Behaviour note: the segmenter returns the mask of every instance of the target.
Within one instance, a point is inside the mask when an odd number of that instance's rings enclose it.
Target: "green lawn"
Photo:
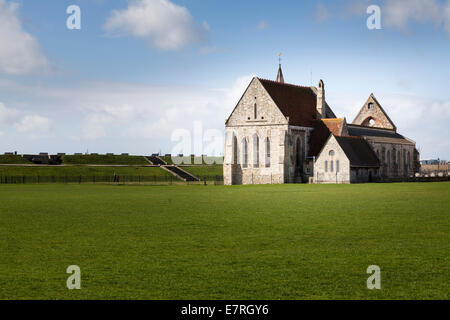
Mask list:
[[[307,185],[223,186],[134,186],[82,185],[0,185],[0,299],[278,299],[450,299],[450,182],[434,183],[336,185]],[[82,290],[69,291],[66,287],[66,267],[77,264],[81,268]],[[368,265],[378,265],[381,269],[381,290],[370,291],[366,287]]]
[[[62,158],[63,164],[87,164],[110,165],[149,165],[149,162],[142,156],[113,155],[63,155]]]
[[[59,177],[64,176],[108,176],[116,174],[130,176],[171,176],[171,174],[159,167],[120,167],[82,166],[36,166],[32,167],[22,166],[0,166],[0,176],[55,176]]]
[[[24,158],[18,155],[0,155],[0,164],[32,164],[31,162]]]
[[[221,165],[196,165],[198,166],[194,166],[186,167],[182,166],[181,168],[186,171],[201,179],[204,177],[215,178],[216,176],[223,177],[223,166]]]

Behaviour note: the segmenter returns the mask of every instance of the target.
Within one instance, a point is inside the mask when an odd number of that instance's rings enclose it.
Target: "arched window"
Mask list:
[[[255,102],[254,107],[254,119],[257,119],[257,105]]]
[[[325,172],[328,172],[328,162],[329,161],[325,160],[325,166],[324,164],[325,168]]]
[[[385,157],[386,151],[384,147],[382,147],[382,152],[381,150],[382,156],[382,163],[384,164],[386,160],[386,155]]]
[[[409,168],[411,163],[410,153],[408,150],[407,155],[407,164]]]
[[[391,158],[390,157],[390,150],[387,151],[387,157],[386,155],[387,161],[387,166],[390,167]]]
[[[335,154],[334,150],[330,150],[329,152],[329,156],[334,156]]]
[[[340,169],[340,167],[339,164],[340,166],[339,160],[336,160],[336,173],[339,173]]]
[[[397,160],[399,165],[400,165],[401,159],[401,154],[400,149],[397,153]]]
[[[396,152],[395,148],[392,152],[392,161],[393,165],[395,165],[397,161],[396,156]]]
[[[302,144],[300,138],[297,138],[296,142],[296,146],[295,150],[296,154],[296,168],[301,168],[302,166],[303,161],[302,152]]]
[[[259,168],[259,138],[257,134],[254,134],[253,137],[253,166],[257,168],[258,166]]]
[[[334,172],[334,163],[331,159],[330,164],[330,171],[333,172]]]
[[[232,147],[233,160],[232,164],[238,164],[238,145],[237,138],[234,134],[233,138]]]
[[[270,167],[271,163],[269,162],[271,161],[270,157],[270,139],[267,137],[265,140],[265,165],[267,168]]]
[[[374,108],[374,105],[371,101],[368,105],[368,109],[371,110],[375,109]]]
[[[248,150],[247,139],[245,138],[243,138],[242,143],[242,153],[243,157],[242,162],[242,166],[245,168],[247,168],[248,164]]]

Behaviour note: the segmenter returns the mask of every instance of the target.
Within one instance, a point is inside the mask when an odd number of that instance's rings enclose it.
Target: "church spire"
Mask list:
[[[281,64],[279,64],[278,72],[276,81],[282,83],[284,83],[284,78],[281,66]]]
[[[281,66],[281,58],[282,54],[281,53],[277,56],[279,56],[279,65],[277,77],[276,81],[280,83],[284,83],[284,78]]]

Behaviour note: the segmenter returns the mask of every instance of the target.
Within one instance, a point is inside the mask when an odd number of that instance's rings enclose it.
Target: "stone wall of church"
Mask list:
[[[381,177],[387,178],[396,177],[408,177],[413,176],[415,172],[414,159],[414,152],[415,146],[410,144],[401,144],[379,143],[368,140],[369,143],[377,155],[381,165],[380,172]]]
[[[380,169],[376,168],[356,168],[352,167],[350,171],[350,183],[360,183],[375,182],[379,180]]]
[[[226,133],[224,167],[224,181],[225,185],[238,184],[280,184],[285,182],[285,171],[286,137],[288,130],[288,121],[274,103],[257,78],[254,78],[226,123]],[[270,145],[270,157],[267,151],[267,140]],[[245,153],[244,140],[247,145],[247,152]]]
[[[266,91],[257,78],[254,78],[229,118],[226,124],[226,127],[246,126],[256,126],[288,124],[287,120],[275,104],[270,96]],[[255,110],[255,105],[256,107],[256,113]]]
[[[287,125],[276,125],[273,126],[228,127],[226,130],[226,140],[224,166],[224,181],[225,185],[246,184],[281,184],[285,182],[284,176],[285,162],[285,138],[287,130]],[[268,150],[267,146],[268,142],[270,146]]]
[[[355,119],[354,118],[353,124],[367,126],[390,129],[396,129],[386,116],[382,109],[371,95],[364,105]],[[373,124],[370,124],[368,120],[373,119]],[[369,104],[373,104],[373,108],[369,108]]]
[[[286,146],[285,151],[286,151],[284,164],[285,166],[285,175],[284,179],[286,183],[296,183],[307,182],[306,163],[306,156],[308,153],[308,136],[311,129],[302,127],[293,126],[289,126],[289,129],[286,133],[286,140],[285,142]]]
[[[350,168],[350,163],[347,157],[335,138],[331,137],[326,144],[317,158],[314,165],[314,183],[351,183]]]

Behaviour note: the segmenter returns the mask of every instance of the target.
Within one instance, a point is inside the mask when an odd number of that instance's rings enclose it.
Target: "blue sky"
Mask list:
[[[215,129],[223,132],[224,120],[233,108],[252,76],[275,78],[278,52],[283,52],[282,61],[286,82],[303,85],[316,85],[319,79],[325,80],[327,100],[337,115],[346,117],[349,123],[372,91],[396,124],[401,133],[416,141],[424,158],[450,158],[449,128],[450,114],[450,0],[321,1],[289,1],[141,0],[62,0],[58,1],[0,0],[0,151],[37,152],[124,152],[143,154],[161,151],[168,154],[174,145],[170,137],[177,128],[192,131],[195,121],[201,121],[204,130]],[[73,3],[81,7],[81,30],[67,30],[66,25],[66,8]],[[368,30],[366,8],[372,4],[380,5],[382,30]]]

